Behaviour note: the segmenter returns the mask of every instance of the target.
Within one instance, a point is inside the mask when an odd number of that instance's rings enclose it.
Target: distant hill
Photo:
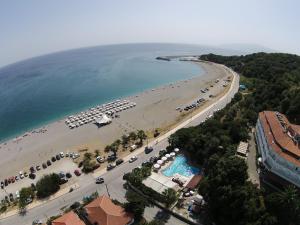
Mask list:
[[[262,52],[270,53],[279,52],[279,51],[272,49],[269,48],[261,45],[255,44],[249,44],[237,43],[233,43],[231,44],[224,44],[216,46],[217,47],[224,49],[231,49],[229,50],[244,52],[244,54],[249,54],[253,53]]]

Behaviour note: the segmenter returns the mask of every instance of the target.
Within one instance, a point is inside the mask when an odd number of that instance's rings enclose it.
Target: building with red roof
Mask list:
[[[104,195],[100,196],[102,197],[99,197],[87,205],[86,204],[85,209],[87,214],[87,218],[90,222],[91,224],[104,225],[128,225],[133,224],[134,220],[132,215],[125,212],[125,211],[122,207],[117,205],[112,202],[110,198]]]
[[[80,219],[72,210],[71,212],[69,212],[56,219],[53,222],[52,220],[52,225],[85,225],[85,223],[81,220]]]
[[[300,187],[300,125],[291,124],[286,117],[286,116],[278,112],[270,111],[264,111],[259,113],[259,117],[256,126],[256,139],[259,153],[261,154],[261,162],[264,168],[263,172],[264,177],[268,177],[272,179],[272,181],[279,181],[280,184],[284,185],[288,183],[294,184],[295,186]]]

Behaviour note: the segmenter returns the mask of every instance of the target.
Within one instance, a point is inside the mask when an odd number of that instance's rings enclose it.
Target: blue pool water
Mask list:
[[[163,171],[162,173],[166,176],[170,177],[177,173],[184,176],[189,177],[193,175],[198,174],[200,171],[200,169],[189,165],[187,162],[187,158],[182,155],[178,155],[180,156],[177,156],[170,166],[164,170]]]

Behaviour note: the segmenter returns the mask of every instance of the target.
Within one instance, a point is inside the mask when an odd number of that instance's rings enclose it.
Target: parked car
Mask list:
[[[104,183],[104,178],[100,177],[97,177],[96,179],[96,183],[99,184]]]
[[[123,163],[125,161],[123,159],[119,159],[116,161],[116,165],[119,165]]]
[[[32,225],[42,225],[43,224],[41,220],[36,219],[36,220],[33,221]]]
[[[19,176],[22,180],[24,177],[23,171],[21,171],[19,172]]]
[[[35,169],[32,165],[30,168],[30,172],[33,173],[35,173]]]
[[[130,151],[135,151],[133,150],[137,149],[137,145],[134,144],[130,146]]]
[[[109,154],[107,158],[108,161],[113,161],[117,159],[117,155],[113,152]]]
[[[1,186],[2,190],[4,187],[4,183],[5,182],[1,181]]]
[[[151,147],[146,146],[145,149],[145,153],[148,154],[153,151],[153,148]]]
[[[61,152],[59,154],[61,158],[64,158],[64,154],[65,153]]]
[[[81,174],[81,173],[77,168],[74,172],[74,173],[76,176],[80,176]]]
[[[20,197],[19,191],[16,191],[16,198],[19,199]]]
[[[69,171],[68,173],[67,171],[66,176],[68,179],[72,177],[72,175]]]
[[[56,161],[56,157],[54,155],[51,159],[52,162],[55,162]]]
[[[47,164],[45,163],[42,164],[43,169],[46,169],[47,168]]]
[[[47,166],[51,166],[51,164],[52,164],[50,160],[47,160]]]
[[[14,199],[14,198],[12,193],[10,193],[9,195],[9,199],[12,203]]]
[[[72,159],[75,159],[81,156],[80,155],[79,153],[75,153],[72,155]]]
[[[59,154],[58,154],[55,156],[56,160],[60,160],[60,158],[61,158]]]
[[[137,160],[137,158],[138,157],[134,156],[130,158],[129,163],[131,163]]]
[[[109,164],[107,167],[107,170],[111,170],[116,167],[116,164],[112,163],[113,164]]]
[[[69,153],[68,151],[65,155],[65,157],[69,157]]]
[[[34,173],[30,173],[29,176],[30,179],[35,179],[36,175]]]
[[[36,167],[37,172],[38,171],[42,169],[41,168],[38,164]]]
[[[149,161],[149,162],[154,163],[158,160],[158,157],[154,156],[150,158]]]
[[[8,184],[8,179],[5,179],[4,181],[4,185],[7,186]]]
[[[97,156],[96,158],[97,162],[102,163],[106,160],[105,159],[104,157]]]
[[[24,172],[24,176],[27,177],[28,175],[28,173],[26,172]],[[13,180],[13,182],[14,182],[14,181]]]
[[[33,191],[34,190],[35,192],[36,188],[36,185],[33,183],[31,183],[31,187]]]

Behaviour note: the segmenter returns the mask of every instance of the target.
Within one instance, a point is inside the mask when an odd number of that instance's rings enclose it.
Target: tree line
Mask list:
[[[178,147],[185,150],[193,161],[202,166],[205,176],[199,187],[199,193],[203,195],[207,203],[206,209],[208,220],[220,225],[293,225],[300,224],[300,197],[298,191],[293,187],[288,187],[284,190],[278,192],[259,189],[248,180],[247,165],[244,160],[235,156],[237,146],[240,141],[247,141],[249,133],[257,121],[258,112],[265,110],[279,111],[287,115],[290,121],[299,124],[300,120],[300,56],[285,54],[274,54],[258,53],[244,56],[221,56],[212,54],[202,55],[200,59],[223,64],[231,68],[240,74],[248,89],[247,92],[238,92],[232,101],[223,109],[215,113],[214,117],[197,126],[179,130],[169,138],[170,148]]]

